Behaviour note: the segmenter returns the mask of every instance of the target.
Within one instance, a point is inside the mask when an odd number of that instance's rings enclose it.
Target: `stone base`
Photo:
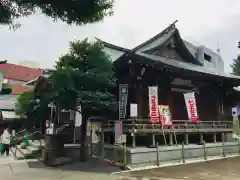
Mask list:
[[[233,133],[228,133],[227,132],[225,141],[228,142],[234,142],[235,140],[233,138]]]

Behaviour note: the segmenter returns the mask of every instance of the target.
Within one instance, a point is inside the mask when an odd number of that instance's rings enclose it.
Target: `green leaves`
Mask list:
[[[72,1],[66,0],[23,0],[5,0],[0,2],[0,24],[4,24],[11,25],[15,24],[15,20],[21,17],[25,17],[35,13],[37,9],[42,13],[56,20],[60,20],[69,24],[75,24],[80,25],[85,24],[102,21],[104,17],[112,14],[113,0],[70,0]]]
[[[39,117],[46,111],[48,104],[53,103],[61,109],[70,110],[76,110],[77,106],[81,105],[84,116],[89,115],[101,115],[108,116],[108,114],[113,114],[117,109],[115,95],[115,79],[113,76],[112,63],[109,57],[104,53],[102,45],[98,42],[90,42],[86,39],[82,41],[75,41],[70,43],[70,49],[68,53],[59,58],[59,59],[56,63],[56,69],[49,72],[49,76],[47,79],[47,84],[44,88],[37,91],[24,93],[18,98],[17,109],[18,114],[34,118]],[[85,74],[83,68],[84,57],[87,61],[87,71]],[[39,95],[38,91],[42,92]],[[36,101],[38,97],[39,102]]]
[[[231,63],[232,73],[232,74],[240,76],[240,56],[238,56],[236,60],[235,58],[232,65]]]
[[[70,43],[70,48],[68,53],[60,58],[56,63],[56,71],[52,75],[52,79],[55,92],[68,95],[63,97],[67,98],[72,100],[63,100],[71,103],[68,104],[69,108],[81,104],[84,109],[87,109],[87,111],[101,111],[104,109],[108,109],[115,110],[115,95],[111,94],[111,90],[115,84],[113,76],[112,63],[109,57],[104,53],[103,48],[100,42],[90,42],[86,39],[82,41],[74,41]],[[85,74],[83,65],[85,59],[87,62],[87,70]],[[74,97],[77,100],[73,101]],[[65,107],[66,109],[66,102]]]
[[[24,117],[28,116],[33,115],[35,111],[35,107],[37,104],[37,102],[35,100],[35,96],[33,91],[28,91],[30,92],[25,92],[20,95],[17,100],[16,109],[16,113],[22,117]]]

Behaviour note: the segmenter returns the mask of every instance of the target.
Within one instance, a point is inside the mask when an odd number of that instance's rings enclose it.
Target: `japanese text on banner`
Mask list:
[[[150,118],[150,122],[153,123],[158,123],[159,121],[158,105],[158,87],[156,86],[152,87],[149,87],[149,109],[150,115],[149,113]]]
[[[127,100],[128,96],[128,84],[119,84],[119,119],[125,119],[126,113]]]
[[[199,121],[197,112],[196,101],[194,92],[190,93],[185,93],[184,96],[187,109],[189,120],[193,122],[197,122]]]

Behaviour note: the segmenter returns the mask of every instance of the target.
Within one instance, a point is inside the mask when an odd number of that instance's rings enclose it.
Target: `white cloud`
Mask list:
[[[82,39],[85,37],[92,37],[96,36],[115,44],[127,47],[132,47],[144,41],[153,36],[177,19],[179,21],[177,25],[183,38],[196,42],[202,43],[208,47],[216,49],[219,42],[221,50],[221,52],[227,66],[228,66],[231,60],[236,54],[238,50],[236,47],[236,41],[240,40],[239,33],[240,26],[237,21],[236,17],[239,17],[240,2],[237,0],[180,0],[117,0],[115,6],[115,12],[114,16],[106,18],[103,23],[94,24],[83,27],[69,26],[61,22],[53,23],[52,20],[42,15],[37,15],[21,20],[22,26],[18,31],[9,31],[7,27],[1,27],[0,32],[0,38],[1,42],[0,49],[0,59],[8,59],[9,61],[16,62],[24,60],[30,60],[37,61],[43,67],[48,67],[52,65],[57,58],[68,50],[68,41],[75,39]]]

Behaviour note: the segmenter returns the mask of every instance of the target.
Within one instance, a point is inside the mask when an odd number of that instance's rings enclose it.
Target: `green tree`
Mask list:
[[[35,92],[33,91],[29,91],[22,93],[17,99],[17,101],[15,105],[16,109],[16,114],[18,114],[21,118],[26,119],[25,123],[24,124],[25,128],[31,127],[34,126],[41,126],[40,124],[41,122],[38,115],[42,113],[39,112],[42,106],[39,106],[37,101],[35,97]]]
[[[75,41],[70,43],[69,53],[62,56],[56,63],[55,69],[51,71],[48,78],[47,77],[48,85],[44,92],[40,89],[40,94],[36,94],[36,92],[28,92],[21,95],[18,100],[17,109],[18,113],[33,118],[33,116],[40,116],[49,103],[53,103],[57,108],[59,110],[73,110],[78,111],[77,108],[80,104],[83,119],[82,124],[82,136],[81,149],[82,159],[84,160],[86,129],[87,118],[90,116],[106,116],[104,117],[114,116],[117,109],[116,106],[115,95],[115,81],[112,69],[112,62],[108,56],[104,53],[102,44],[98,41],[94,42],[90,42],[86,39],[82,41]],[[39,100],[36,105],[36,96]]]
[[[17,102],[15,106],[16,106],[16,112],[19,116],[23,117],[27,117],[31,118],[33,116],[34,112],[34,107],[36,103],[35,104],[35,99],[34,95],[35,96],[33,91],[23,92],[17,99]]]
[[[240,76],[240,55],[235,59],[234,59],[232,64],[231,65],[232,70],[232,74]]]
[[[82,41],[75,41],[70,43],[70,48],[68,53],[64,55],[57,61],[56,65],[56,69],[49,78],[53,85],[54,103],[62,109],[71,109],[76,111],[77,106],[81,105],[81,111],[83,119],[82,126],[82,136],[81,149],[82,159],[84,159],[85,146],[86,132],[86,128],[87,118],[90,116],[107,116],[114,113],[117,109],[116,106],[115,95],[115,80],[113,77],[112,62],[108,56],[104,53],[102,44],[99,42],[90,42],[86,39]]]
[[[26,17],[33,14],[37,11],[39,11],[45,15],[54,19],[55,20],[61,20],[70,24],[75,24],[79,25],[89,23],[97,22],[103,20],[104,16],[109,15],[112,13],[113,0],[70,0],[72,1],[66,0],[61,1],[57,0],[23,0],[25,1],[19,0],[2,0],[0,3],[0,24],[11,25],[15,25],[15,20],[21,17]]]

